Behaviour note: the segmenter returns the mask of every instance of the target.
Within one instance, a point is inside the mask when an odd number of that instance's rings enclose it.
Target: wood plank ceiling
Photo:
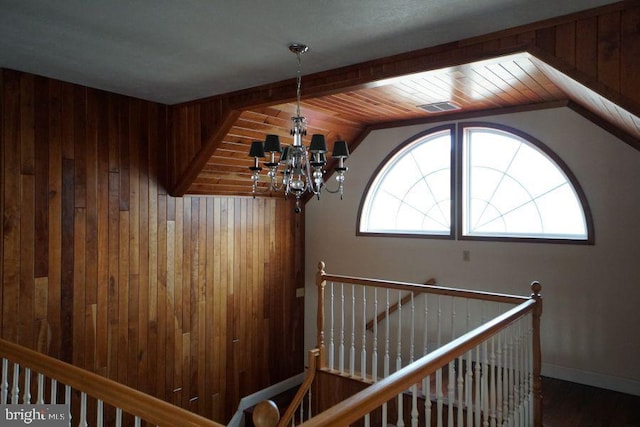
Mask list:
[[[640,139],[640,120],[634,115],[575,81],[530,53],[522,52],[456,66],[378,81],[363,88],[304,99],[304,76],[302,80],[303,101],[300,110],[309,122],[308,134],[325,133],[330,150],[335,139],[345,139],[353,150],[371,128],[403,122],[427,121],[454,113],[461,118],[481,111],[489,112],[515,108],[529,107],[576,102],[596,116],[616,126],[636,139]],[[189,187],[187,194],[251,195],[250,167],[253,159],[248,156],[249,146],[253,140],[264,140],[265,134],[278,134],[284,144],[290,144],[293,139],[289,136],[290,119],[295,113],[295,102],[250,109],[243,111],[219,144],[206,164]],[[457,106],[459,110],[430,113],[420,106],[447,101]]]

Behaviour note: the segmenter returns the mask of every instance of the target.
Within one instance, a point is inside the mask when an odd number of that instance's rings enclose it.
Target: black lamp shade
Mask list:
[[[345,141],[343,140],[338,140],[334,142],[334,144],[332,153],[332,157],[339,158],[348,158],[349,156],[349,150],[347,145]]]
[[[274,152],[278,152],[278,154],[281,150],[279,136],[270,134],[271,135],[267,135],[265,140],[264,147],[264,151],[269,153]]]
[[[258,157],[265,157],[265,152],[263,144],[261,141],[253,141],[250,148],[249,155],[251,157],[257,158]]]
[[[323,153],[327,152],[327,147],[324,135],[318,134],[313,134],[312,137],[311,142],[309,147],[309,151],[312,153]]]

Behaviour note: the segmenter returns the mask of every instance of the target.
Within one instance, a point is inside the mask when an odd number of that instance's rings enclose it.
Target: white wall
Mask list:
[[[435,125],[425,125],[383,130],[370,134],[348,161],[349,168],[344,200],[326,193],[320,201],[312,200],[306,206],[306,282],[305,347],[315,346],[316,294],[314,280],[318,260],[325,261],[329,273],[418,282],[434,277],[444,285],[528,295],[530,281],[539,280],[543,287],[544,309],[542,324],[543,374],[550,376],[640,395],[640,204],[640,153],[571,110],[561,108],[487,117],[482,120],[515,127],[544,142],[564,160],[576,176],[586,194],[595,222],[595,246],[556,244],[454,241],[428,239],[367,237],[355,235],[358,209],[366,184],[377,166],[395,147],[413,135]],[[470,261],[463,261],[463,250],[470,250]]]

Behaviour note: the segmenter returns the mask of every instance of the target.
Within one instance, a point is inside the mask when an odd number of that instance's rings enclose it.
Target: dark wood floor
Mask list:
[[[543,423],[545,427],[640,427],[640,396],[635,396],[564,381],[545,377],[543,381]]]

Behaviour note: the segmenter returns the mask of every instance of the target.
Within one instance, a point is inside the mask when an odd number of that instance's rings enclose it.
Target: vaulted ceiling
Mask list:
[[[511,107],[560,105],[579,89],[570,86],[563,73],[553,73],[552,69],[527,53],[519,53],[481,61],[372,82],[364,88],[341,91],[327,95],[304,99],[300,111],[309,120],[308,134],[326,134],[330,151],[333,140],[342,139],[350,142],[352,150],[368,129],[375,125],[412,121],[423,121],[453,114],[494,111]],[[197,194],[251,194],[250,166],[254,163],[248,155],[248,148],[252,140],[264,140],[265,134],[278,134],[284,144],[292,144],[292,138],[289,134],[291,116],[295,115],[295,101],[281,104],[249,109],[241,112],[186,192]],[[446,102],[459,109],[430,113],[420,106]],[[609,111],[599,108],[600,113],[609,115]],[[261,186],[266,187],[266,179]]]

